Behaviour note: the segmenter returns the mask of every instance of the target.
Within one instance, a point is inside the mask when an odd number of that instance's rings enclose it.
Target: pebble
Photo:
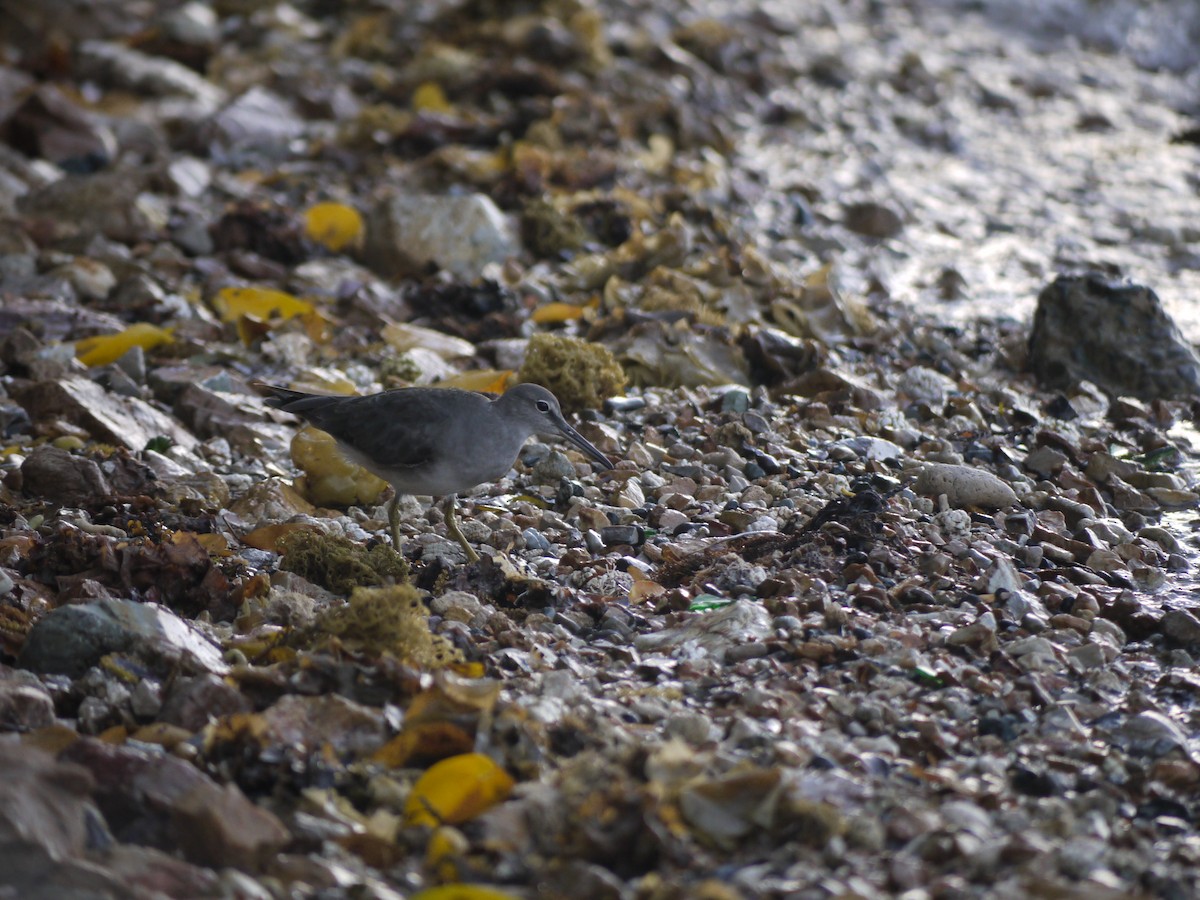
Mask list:
[[[578,474],[574,465],[568,457],[558,449],[550,451],[533,466],[533,477],[538,484],[557,485],[561,480],[566,479],[570,480],[576,478]]]
[[[750,396],[748,392],[740,388],[736,388],[727,391],[722,395],[720,409],[722,413],[744,413],[749,409],[750,401]]]
[[[599,533],[600,539],[605,546],[628,545],[636,545],[644,542],[644,532],[641,527],[632,525],[613,525],[602,528]]]
[[[1200,620],[1191,610],[1183,609],[1173,609],[1164,614],[1160,623],[1161,633],[1172,643],[1186,648],[1200,646]]]
[[[542,552],[547,552],[551,550],[551,543],[540,531],[529,526],[522,531],[522,535],[527,549]]]
[[[942,463],[924,463],[913,487],[919,493],[936,497],[945,495],[950,506],[958,508],[973,506],[988,508],[1006,508],[1017,504],[1017,498],[1011,487],[996,476],[985,470],[962,465]]]

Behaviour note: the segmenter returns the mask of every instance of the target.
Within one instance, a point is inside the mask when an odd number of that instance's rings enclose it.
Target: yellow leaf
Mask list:
[[[414,111],[419,112],[446,113],[451,111],[452,107],[440,85],[435,82],[424,82],[415,89],[412,96],[411,104]]]
[[[329,202],[315,204],[305,212],[305,228],[308,237],[335,252],[339,252],[348,247],[357,247],[361,242],[364,230],[364,222],[360,213],[354,208],[344,204]]]
[[[96,735],[97,739],[105,743],[120,745],[126,743],[128,736],[128,730],[122,725],[114,725]]]
[[[219,556],[232,556],[227,540],[218,533],[199,533],[184,531],[177,531],[172,534],[171,542],[178,545],[193,540],[206,550],[210,555]]]
[[[192,732],[179,726],[161,722],[158,722],[143,726],[135,731],[131,737],[135,740],[145,743],[157,744],[168,749],[189,740],[192,736]]]
[[[430,722],[407,726],[372,755],[372,760],[392,768],[399,768],[413,765],[414,760],[443,759],[470,749],[473,745],[473,737],[453,722]]]
[[[212,303],[224,322],[233,322],[244,316],[252,316],[259,319],[266,319],[276,316],[286,319],[302,314],[314,312],[314,304],[284,292],[271,289],[252,287],[227,287],[218,292]]]
[[[463,884],[452,884],[429,888],[412,895],[409,900],[520,900],[516,895],[479,885]]]
[[[75,342],[75,356],[85,365],[89,367],[104,365],[114,362],[136,345],[148,350],[173,341],[172,329],[163,329],[149,323],[137,323],[116,334],[105,335],[85,338]]]
[[[457,824],[471,819],[507,797],[514,784],[513,779],[485,754],[469,753],[442,760],[430,767],[416,782],[406,802],[404,813],[405,825],[434,827],[444,824]]]
[[[499,394],[504,392],[508,386],[513,374],[512,370],[475,370],[446,378],[430,386],[442,388],[457,388],[465,390],[479,391]]]
[[[263,525],[253,530],[242,537],[242,544],[257,549],[277,553],[281,553],[280,543],[282,539],[298,531],[320,531],[320,527],[313,523],[303,522],[286,522]]]
[[[580,318],[584,315],[585,307],[561,302],[550,302],[536,308],[533,312],[531,318],[536,324],[548,324],[559,323]]]
[[[632,577],[633,583],[630,589],[629,597],[630,603],[639,603],[658,596],[665,592],[666,588],[654,581],[634,566],[630,566],[628,570]]]
[[[81,736],[75,729],[60,725],[50,725],[20,735],[20,742],[25,745],[53,755],[57,754],[79,740]]]

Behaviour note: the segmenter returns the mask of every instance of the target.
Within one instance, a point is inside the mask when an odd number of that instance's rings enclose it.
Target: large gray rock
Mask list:
[[[121,599],[106,599],[92,604],[63,606],[51,611],[38,620],[30,631],[18,659],[19,667],[38,673],[55,673],[78,677],[108,653],[132,651],[144,658],[165,661],[187,672],[204,672],[223,676],[229,670],[218,647],[195,627],[160,605]]]
[[[1200,358],[1185,339],[1152,290],[1144,286],[1114,282],[1094,273],[1080,276],[1060,276],[1040,293],[1030,340],[1030,367],[1043,386],[1063,389],[1086,379],[1112,395],[1131,395],[1145,399],[1186,396],[1200,393]]]
[[[365,260],[372,269],[385,277],[402,277],[423,274],[431,265],[446,270],[458,278],[472,282],[481,275],[485,265],[491,262],[501,262],[519,253],[521,246],[510,221],[486,195],[444,196],[417,194],[398,194],[381,199],[368,214]]]

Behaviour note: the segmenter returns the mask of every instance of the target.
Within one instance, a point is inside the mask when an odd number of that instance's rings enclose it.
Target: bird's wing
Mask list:
[[[309,421],[372,463],[380,470],[400,470],[427,465],[437,457],[432,443],[406,424],[403,418],[398,416],[395,407],[376,400],[385,395],[379,394],[359,398],[331,409],[323,410],[320,418],[310,416]]]
[[[435,456],[431,441],[424,440],[411,427],[406,427],[403,407],[393,394],[383,393],[359,397],[319,395],[296,391],[258,382],[254,387],[271,393],[265,400],[271,406],[296,415],[335,438],[340,443],[375,464],[378,469],[392,470],[416,467],[429,463]]]

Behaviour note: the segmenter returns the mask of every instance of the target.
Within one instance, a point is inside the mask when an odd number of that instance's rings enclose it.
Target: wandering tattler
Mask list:
[[[518,384],[493,400],[481,393],[449,388],[404,388],[363,396],[334,396],[310,394],[256,381],[253,386],[265,394],[268,405],[296,415],[332,436],[345,456],[389,482],[396,493],[389,506],[389,523],[394,546],[400,548],[398,500],[402,494],[442,496],[448,533],[462,546],[470,562],[479,559],[459,530],[455,517],[456,493],[499,479],[513,466],[524,442],[535,434],[560,434],[606,468],[613,468],[610,460],[566,422],[557,399],[548,389],[534,384]]]

